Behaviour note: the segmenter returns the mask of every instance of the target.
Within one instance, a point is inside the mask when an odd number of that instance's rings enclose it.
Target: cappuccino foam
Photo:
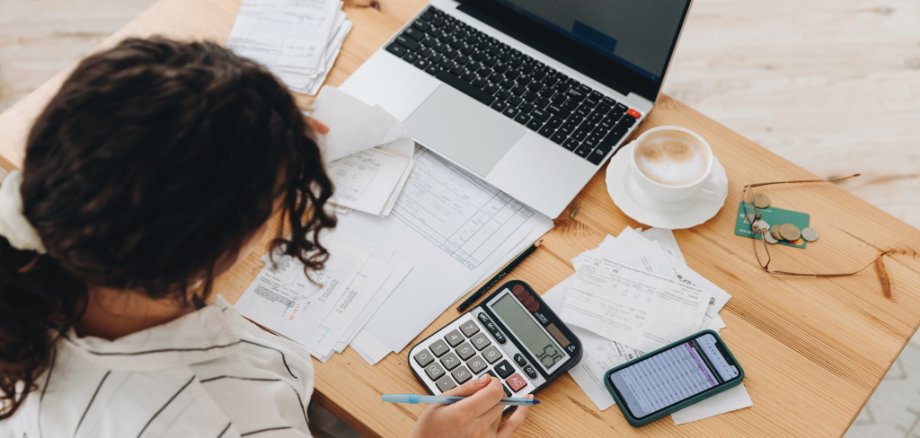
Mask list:
[[[698,139],[687,133],[679,131],[661,131],[652,133],[640,141],[635,152],[635,163],[640,172],[650,179],[663,185],[676,186],[682,186],[696,182],[706,174],[709,160],[708,153]]]

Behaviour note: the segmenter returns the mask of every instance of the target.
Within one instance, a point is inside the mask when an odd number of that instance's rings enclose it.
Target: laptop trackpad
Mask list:
[[[515,143],[526,133],[526,129],[515,122],[468,96],[446,85],[440,85],[410,116],[405,123],[409,131],[420,143],[481,176],[485,176]]]

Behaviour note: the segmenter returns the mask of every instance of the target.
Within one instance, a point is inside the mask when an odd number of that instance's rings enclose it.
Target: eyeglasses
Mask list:
[[[856,265],[849,269],[831,272],[816,272],[790,271],[779,269],[774,269],[771,265],[774,259],[770,251],[766,235],[770,231],[754,224],[761,218],[761,211],[756,206],[754,200],[756,194],[755,189],[769,187],[774,188],[785,185],[805,185],[810,184],[833,183],[851,179],[860,176],[860,173],[847,176],[825,179],[780,181],[751,184],[745,185],[742,198],[743,202],[744,218],[751,227],[752,236],[760,237],[752,239],[755,257],[758,263],[764,272],[775,275],[802,277],[826,278],[850,276],[862,272],[871,266],[875,265],[886,296],[890,295],[890,285],[883,262],[883,257],[888,254],[907,254],[916,255],[916,251],[896,249],[879,250],[872,260],[867,263]]]

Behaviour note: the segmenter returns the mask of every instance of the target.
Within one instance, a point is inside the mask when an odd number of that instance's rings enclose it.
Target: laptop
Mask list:
[[[689,7],[690,0],[434,0],[348,78],[342,90],[370,104],[378,104],[401,120],[418,143],[549,217],[557,217],[611,155],[651,112]]]

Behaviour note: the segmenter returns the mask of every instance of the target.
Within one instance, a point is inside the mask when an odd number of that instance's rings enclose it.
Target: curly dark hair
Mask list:
[[[329,254],[317,240],[321,230],[335,226],[335,219],[325,208],[334,188],[323,167],[319,149],[291,95],[265,68],[214,43],[148,39],[127,39],[113,48],[90,56],[79,64],[35,122],[28,139],[21,191],[24,215],[37,230],[48,254],[16,250],[0,237],[0,419],[11,417],[36,385],[36,379],[49,367],[57,339],[82,319],[90,288],[99,287],[136,291],[153,298],[175,298],[190,306],[201,305],[211,292],[214,278],[234,262],[241,250],[281,205],[282,224],[270,248],[303,261],[306,272],[321,269]]]

